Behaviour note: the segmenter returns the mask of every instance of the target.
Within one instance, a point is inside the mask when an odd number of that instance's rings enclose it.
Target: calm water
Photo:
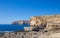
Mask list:
[[[0,31],[13,31],[24,30],[24,27],[29,27],[29,25],[18,25],[6,24],[0,24]]]

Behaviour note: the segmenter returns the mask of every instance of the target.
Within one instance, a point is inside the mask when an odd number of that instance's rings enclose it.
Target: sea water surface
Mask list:
[[[7,31],[15,31],[24,30],[24,27],[29,27],[31,25],[20,25],[8,24],[0,24],[0,31],[4,32]]]

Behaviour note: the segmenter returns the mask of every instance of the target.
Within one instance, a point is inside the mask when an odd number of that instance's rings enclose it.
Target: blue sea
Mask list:
[[[8,24],[0,24],[0,31],[4,32],[15,31],[19,31],[19,30],[23,31],[24,29],[24,27],[29,27],[31,25],[20,25]]]

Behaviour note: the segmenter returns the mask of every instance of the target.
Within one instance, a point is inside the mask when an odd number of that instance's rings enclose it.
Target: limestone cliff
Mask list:
[[[30,21],[28,20],[17,20],[19,21],[15,21],[11,24],[16,24],[19,25],[17,24],[22,25],[27,25],[25,24],[29,25]]]
[[[50,15],[48,16],[34,16],[30,18],[30,25],[34,27],[35,27],[39,26],[38,27],[42,26],[46,26],[44,27],[51,29],[53,25],[53,28],[55,28],[59,27],[60,29],[60,24],[58,23],[60,23],[60,15]],[[52,22],[55,22],[55,24],[52,24]],[[58,24],[59,24],[58,26],[57,24]],[[49,25],[49,23],[50,23],[50,24]],[[50,27],[51,28],[49,28],[49,27]]]

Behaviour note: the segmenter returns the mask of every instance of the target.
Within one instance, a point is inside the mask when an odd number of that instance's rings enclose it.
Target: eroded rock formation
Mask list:
[[[16,24],[19,25],[17,24],[22,25],[29,25],[30,23],[30,21],[28,20],[17,20],[19,21],[15,21],[11,24]]]
[[[43,26],[49,29],[53,29],[53,28],[60,28],[60,24],[57,23],[60,23],[60,15],[50,15],[50,16],[34,16],[30,18],[30,25],[34,27],[37,27],[37,26],[40,27],[40,26]],[[54,22],[52,23],[52,22]],[[49,24],[49,23],[51,23]],[[53,24],[53,23],[55,23]]]
[[[46,26],[47,31],[48,30],[59,29],[60,29],[60,21],[51,21],[53,22],[48,22]]]
[[[31,20],[21,20],[13,22],[13,24],[20,24],[23,25],[21,24],[25,25],[29,25],[34,28],[42,28],[46,29],[51,30],[51,29],[60,28],[60,15],[50,15],[48,16],[33,16],[29,19]]]

